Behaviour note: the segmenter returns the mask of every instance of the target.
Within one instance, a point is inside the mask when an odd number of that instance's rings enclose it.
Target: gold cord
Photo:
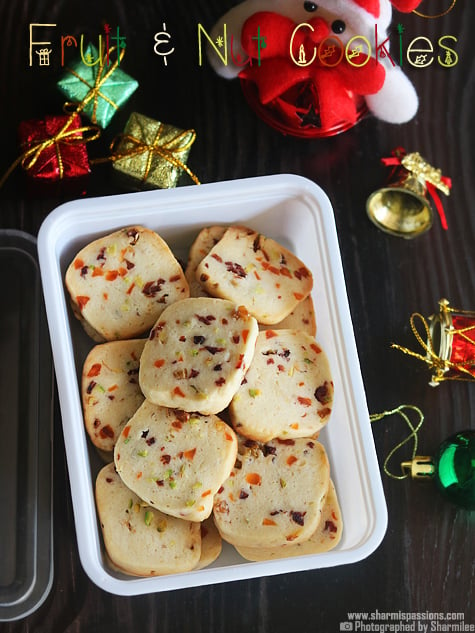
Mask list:
[[[449,8],[444,11],[444,12],[434,15],[430,15],[424,14],[416,10],[411,11],[420,17],[422,17],[428,19],[434,19],[442,17],[446,15],[453,9],[455,5],[457,0],[453,0],[452,3]]]
[[[429,326],[425,318],[420,313],[412,313],[410,320],[411,329],[416,339],[426,353],[425,356],[394,343],[390,347],[420,360],[428,364],[431,368],[435,369],[435,374],[432,378],[433,382],[437,383],[446,380],[458,380],[473,381],[474,377],[465,365],[472,366],[472,360],[455,363],[447,359],[440,358],[435,352]],[[448,333],[452,335],[456,333],[469,342],[473,343],[473,340],[465,335],[465,331],[473,330],[474,325],[460,330],[449,330]],[[427,344],[423,339],[416,326],[415,319],[419,319],[424,329],[427,340]],[[448,370],[453,370],[464,375],[454,377],[446,375]],[[467,311],[456,311],[461,313],[474,314]],[[452,313],[455,310],[448,308]]]
[[[388,464],[394,454],[413,438],[412,460],[416,456],[418,445],[418,433],[424,421],[424,416],[422,412],[417,406],[404,404],[394,409],[375,414],[370,415],[370,421],[374,422],[395,414],[397,414],[403,419],[410,430],[410,434],[405,439],[400,442],[389,452],[384,461],[383,467],[385,474],[393,479],[402,480],[408,477],[408,472],[401,475],[394,474],[389,468]],[[417,413],[419,420],[414,426],[409,417],[403,410],[408,409]]]

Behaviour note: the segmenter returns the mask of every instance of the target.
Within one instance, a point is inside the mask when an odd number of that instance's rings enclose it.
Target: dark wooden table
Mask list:
[[[67,33],[96,37],[107,22],[127,36],[126,69],[141,85],[125,108],[117,114],[111,130],[120,131],[132,109],[198,133],[188,164],[204,183],[266,174],[296,173],[315,181],[328,193],[333,205],[361,367],[371,413],[406,403],[418,405],[427,418],[420,435],[421,450],[430,455],[450,433],[475,426],[475,385],[461,382],[444,383],[436,389],[428,386],[428,368],[390,348],[391,341],[414,347],[408,316],[415,310],[429,316],[442,296],[464,309],[475,309],[474,118],[475,69],[473,47],[475,12],[472,0],[459,0],[446,17],[430,20],[411,15],[396,16],[392,22],[405,24],[404,46],[419,34],[432,40],[437,55],[440,36],[453,34],[459,61],[453,68],[442,68],[436,61],[427,68],[404,67],[420,94],[420,109],[415,119],[399,127],[368,118],[346,133],[319,141],[285,137],[264,124],[246,105],[238,83],[229,83],[217,77],[207,64],[198,67],[197,23],[208,29],[233,4],[232,0],[137,1],[0,0],[2,115],[1,172],[5,171],[18,154],[16,130],[19,121],[60,111],[63,99],[54,86],[60,73],[60,36]],[[474,593],[474,513],[458,509],[442,499],[431,484],[392,481],[383,475],[389,518],[387,533],[380,547],[366,560],[347,566],[129,598],[112,596],[91,583],[83,571],[78,557],[60,419],[56,414],[54,448],[54,582],[50,595],[38,611],[22,621],[0,624],[1,632],[69,633],[214,631],[337,632],[349,612],[463,612],[466,625],[475,624]],[[366,219],[365,197],[384,184],[387,172],[379,160],[397,146],[419,152],[453,179],[451,198],[444,200],[450,230],[444,231],[436,218],[432,230],[412,242],[383,234]],[[97,167],[83,188],[32,186],[19,168],[0,190],[0,228],[14,227],[36,234],[46,215],[61,202],[77,197],[121,193],[109,167]],[[29,23],[57,23],[48,33],[54,38],[49,67],[28,66]],[[398,420],[391,419],[373,426],[379,461],[406,435]],[[176,48],[166,67],[154,51],[154,36],[165,21]],[[421,7],[434,14],[449,6],[449,0],[426,0]]]

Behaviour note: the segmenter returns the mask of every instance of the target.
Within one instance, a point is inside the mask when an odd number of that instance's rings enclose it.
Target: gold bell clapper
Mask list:
[[[367,200],[366,207],[369,218],[378,228],[389,234],[407,239],[411,239],[423,234],[431,228],[433,221],[433,210],[427,195],[430,195],[438,211],[442,226],[446,231],[448,227],[442,203],[436,190],[442,191],[446,195],[450,194],[451,180],[441,174],[441,170],[433,167],[417,152],[408,153],[402,148],[396,148],[390,157],[381,159],[384,165],[393,167],[390,177],[390,184],[372,193]]]
[[[413,313],[410,318],[410,326],[415,337],[425,354],[418,353],[393,343],[391,347],[399,350],[426,363],[433,371],[429,385],[436,386],[443,381],[453,380],[475,382],[475,311],[462,310],[452,307],[447,299],[440,299],[439,304],[439,311],[427,318],[418,313]],[[418,331],[422,328],[423,332]]]

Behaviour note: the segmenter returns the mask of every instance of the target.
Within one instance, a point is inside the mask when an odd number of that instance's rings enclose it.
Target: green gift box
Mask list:
[[[138,82],[121,70],[120,65],[124,50],[118,56],[116,60],[112,62],[112,55],[102,54],[100,59],[97,50],[90,42],[81,58],[67,68],[65,75],[58,81],[57,85],[59,89],[70,101],[79,104],[79,111],[84,114],[94,123],[103,128],[107,127],[117,110],[127,101],[138,86]]]
[[[147,186],[162,188],[170,188],[175,187],[181,174],[185,171],[196,184],[200,184],[197,178],[186,165],[191,147],[196,137],[195,130],[182,130],[172,125],[160,122],[138,113],[132,112],[122,134],[117,137],[113,143],[112,152],[113,167],[117,170],[140,181]]]

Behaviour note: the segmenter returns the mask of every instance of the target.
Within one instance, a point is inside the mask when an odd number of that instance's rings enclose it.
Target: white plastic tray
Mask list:
[[[387,513],[369,419],[348,304],[332,208],[324,192],[309,180],[294,175],[276,175],[235,181],[74,201],[61,206],[50,214],[41,227],[38,239],[40,265],[59,395],[80,558],[86,573],[100,587],[115,594],[133,595],[346,564],[363,559],[377,548],[386,531]],[[94,501],[94,481],[101,464],[90,444],[84,429],[79,388],[82,363],[93,344],[71,313],[63,281],[66,268],[80,248],[94,239],[126,225],[140,224],[157,231],[167,241],[178,258],[186,261],[188,249],[199,230],[206,225],[233,223],[245,224],[279,241],[296,253],[313,272],[315,283],[313,294],[317,318],[317,339],[329,357],[335,385],[333,417],[319,437],[327,450],[343,516],[344,530],[342,539],[337,548],[327,553],[258,563],[245,561],[231,546],[224,544],[222,553],[214,564],[203,570],[151,578],[132,578],[112,570],[106,562]]]

